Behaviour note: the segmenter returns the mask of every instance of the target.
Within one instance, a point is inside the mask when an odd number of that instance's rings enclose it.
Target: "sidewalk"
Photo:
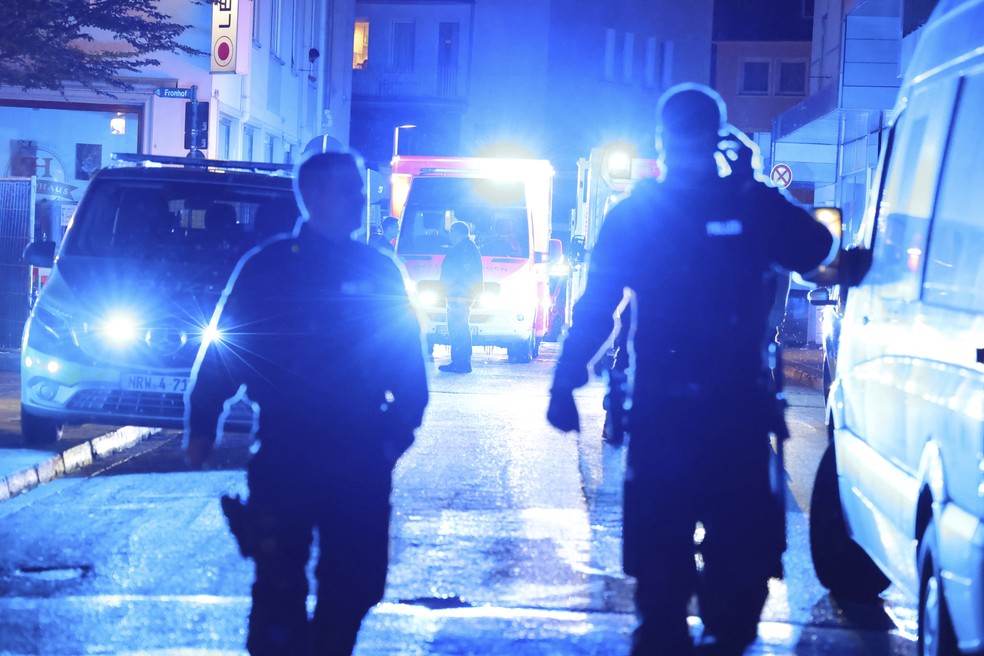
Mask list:
[[[19,350],[0,348],[0,502],[87,466],[109,454],[130,448],[160,429],[125,426],[86,425],[66,428],[62,439],[52,444],[29,445],[24,442],[20,432]]]

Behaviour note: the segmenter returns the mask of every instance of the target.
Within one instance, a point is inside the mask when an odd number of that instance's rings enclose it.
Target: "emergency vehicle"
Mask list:
[[[483,260],[484,290],[473,306],[470,321],[474,345],[506,347],[510,361],[528,362],[537,356],[542,337],[550,331],[553,312],[548,266],[562,259],[561,241],[551,238],[551,210],[554,169],[547,160],[488,158],[412,156],[397,155],[392,161],[391,214],[402,221],[396,251],[414,284],[429,348],[436,344],[448,344],[445,295],[439,281],[442,263],[450,245],[448,229],[456,219],[468,223]]]
[[[642,179],[658,177],[659,171],[657,159],[636,158],[630,146],[616,145],[592,148],[587,159],[578,159],[577,196],[576,205],[571,214],[571,246],[569,254],[570,266],[564,310],[564,322],[567,327],[571,325],[573,306],[583,293],[586,282],[588,260],[607,212],[620,200],[628,195],[635,183]]]
[[[208,325],[218,299],[241,255],[264,239],[293,230],[299,213],[291,186],[291,165],[114,153],[114,165],[94,174],[59,245],[45,238],[30,242],[24,252],[25,262],[52,273],[41,290],[24,329],[21,354],[21,432],[28,443],[51,443],[61,438],[63,426],[88,423],[176,428],[183,427],[184,401],[194,360],[204,339],[211,338]],[[227,428],[250,432],[254,417],[251,404],[241,400],[230,407]]]

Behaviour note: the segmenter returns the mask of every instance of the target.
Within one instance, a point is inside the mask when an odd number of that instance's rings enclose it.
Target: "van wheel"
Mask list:
[[[821,584],[829,590],[832,596],[845,600],[864,602],[877,602],[879,594],[888,587],[889,581],[862,548],[849,537],[844,517],[838,487],[834,446],[830,443],[819,464],[811,497],[809,520],[810,549],[816,574]]]
[[[22,407],[21,412],[21,433],[26,442],[30,444],[47,444],[54,443],[62,437],[63,429],[63,424],[57,422],[51,419],[37,416],[27,412]]]
[[[829,365],[825,357],[822,372],[822,390],[825,404],[829,398],[831,385],[832,385],[832,378]]]
[[[539,346],[534,333],[529,339],[513,343],[507,347],[508,360],[512,363],[530,363],[538,354]]]
[[[939,551],[935,521],[930,521],[924,533],[920,544],[918,564],[920,575],[918,630],[918,655],[923,656],[954,656],[959,653],[954,632],[944,598],[942,577],[939,568]]]

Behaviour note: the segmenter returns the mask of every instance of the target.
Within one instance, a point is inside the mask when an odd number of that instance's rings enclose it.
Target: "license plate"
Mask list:
[[[440,324],[435,327],[435,333],[440,336],[444,337],[448,337],[448,332],[446,324]],[[474,338],[478,336],[478,328],[473,326],[470,327],[471,336]]]
[[[188,390],[188,377],[133,374],[122,374],[121,386],[124,390],[131,391],[142,391],[166,393],[183,393]]]

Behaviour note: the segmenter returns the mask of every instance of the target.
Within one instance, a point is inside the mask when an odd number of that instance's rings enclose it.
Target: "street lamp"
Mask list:
[[[394,130],[393,147],[393,159],[399,155],[398,142],[399,144],[399,134],[401,129],[412,129],[418,126],[411,124],[398,125]]]

